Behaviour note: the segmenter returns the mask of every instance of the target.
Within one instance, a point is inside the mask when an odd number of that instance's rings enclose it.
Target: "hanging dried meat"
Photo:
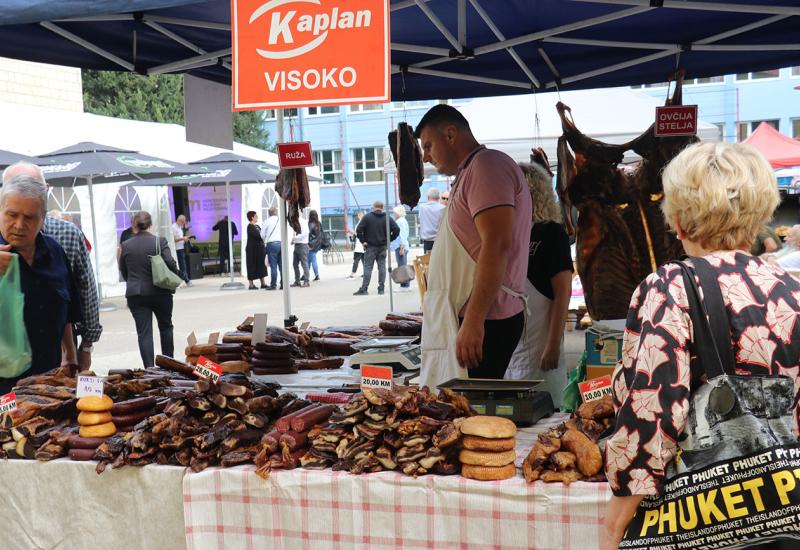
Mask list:
[[[300,213],[310,202],[310,193],[307,176],[304,168],[297,168],[293,169],[281,169],[276,177],[275,186],[275,192],[283,199],[287,202],[287,219],[289,224],[296,233],[300,233],[301,229],[299,221]]]
[[[660,174],[665,165],[689,144],[698,141],[696,137],[655,138],[654,125],[633,141],[618,145],[602,143],[581,133],[572,121],[569,107],[559,102],[557,108],[562,120],[563,134],[558,143],[558,163],[557,190],[561,201],[565,225],[571,237],[577,232],[577,265],[585,293],[586,307],[594,320],[622,319],[626,317],[630,298],[637,285],[660,265],[683,254],[679,241],[668,229],[660,209],[663,192]],[[633,150],[643,158],[633,172],[627,172],[618,167],[627,150]],[[667,105],[681,105],[682,75],[679,74],[674,95]],[[573,205],[579,213],[576,230],[572,216]]]
[[[399,185],[399,194],[401,203],[406,205],[413,209],[418,203],[420,198],[420,187],[424,178],[422,154],[417,141],[413,134],[413,128],[404,122],[400,122],[396,130],[390,132],[388,136],[389,144],[396,167],[396,172]]]

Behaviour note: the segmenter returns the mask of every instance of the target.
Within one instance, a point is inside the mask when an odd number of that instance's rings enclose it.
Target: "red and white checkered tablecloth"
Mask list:
[[[571,485],[536,483],[528,485],[521,476],[499,482],[477,482],[457,476],[423,476],[415,479],[393,472],[356,476],[344,472],[299,470],[273,472],[267,482],[256,476],[252,465],[228,469],[210,469],[198,474],[188,473],[183,480],[184,508],[187,546],[190,550],[272,548],[277,550],[312,549],[369,549],[550,550],[594,548],[599,540],[606,505],[611,493],[607,484],[578,482]],[[555,417],[519,434],[518,449],[529,449],[535,433],[563,419]],[[525,458],[519,451],[518,464]]]

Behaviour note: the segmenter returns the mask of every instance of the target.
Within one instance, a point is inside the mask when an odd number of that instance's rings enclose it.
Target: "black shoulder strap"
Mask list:
[[[694,277],[695,272],[683,261],[676,262],[681,268],[689,306],[689,312],[693,327],[693,342],[701,366],[708,378],[713,378],[727,373],[734,374],[734,366],[731,361],[730,338],[726,310],[715,274],[709,265],[701,258],[691,258],[694,266],[705,264],[697,273],[704,291],[705,305],[700,299],[699,290]],[[713,311],[715,316],[709,317],[707,311]]]

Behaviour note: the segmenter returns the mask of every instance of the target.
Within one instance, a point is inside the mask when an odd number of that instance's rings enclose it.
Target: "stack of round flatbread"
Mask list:
[[[476,416],[466,419],[460,426],[463,447],[459,455],[459,459],[462,464],[461,475],[468,478],[485,481],[507,479],[513,477],[516,472],[514,462],[516,457],[515,450],[515,442],[516,426],[512,421],[504,418],[491,416]]]
[[[256,344],[250,361],[255,374],[292,374],[297,372],[297,368],[291,355],[292,349],[292,343],[283,343],[261,342]]]

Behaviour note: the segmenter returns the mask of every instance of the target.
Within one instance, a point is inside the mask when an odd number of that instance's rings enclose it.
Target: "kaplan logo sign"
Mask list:
[[[369,27],[372,19],[372,10],[349,11],[334,7],[327,13],[298,15],[297,9],[284,12],[279,9],[286,4],[307,3],[321,5],[321,0],[272,0],[259,7],[251,16],[248,22],[252,23],[262,16],[270,17],[269,31],[267,43],[271,46],[280,45],[293,45],[293,49],[278,51],[256,48],[258,54],[268,59],[284,59],[299,56],[312,51],[323,43],[330,31]]]
[[[41,165],[40,168],[44,174],[59,174],[73,171],[75,169],[81,165],[81,161],[76,161],[78,162],[73,162],[64,164],[52,165]]]
[[[339,104],[384,102],[389,100],[389,0],[236,0],[232,0],[233,90],[235,110]]]
[[[157,168],[166,169],[174,169],[176,166],[163,161],[155,159],[149,159],[137,158],[125,155],[121,155],[117,157],[117,161],[127,166],[140,169],[153,169]]]

